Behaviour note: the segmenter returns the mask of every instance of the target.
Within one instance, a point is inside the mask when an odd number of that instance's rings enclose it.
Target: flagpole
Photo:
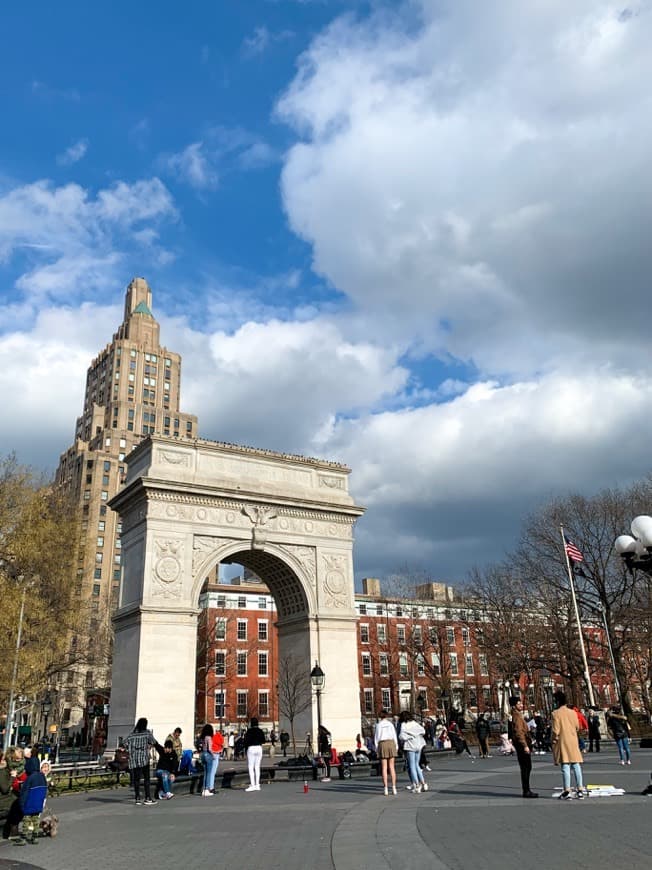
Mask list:
[[[564,533],[563,525],[560,525],[560,531],[562,539],[562,547],[565,557],[572,599],[576,620],[579,638],[580,647],[584,670],[584,674],[587,686],[590,705],[594,707],[595,703],[588,665],[580,616],[575,589],[574,580],[566,545],[566,541]]]

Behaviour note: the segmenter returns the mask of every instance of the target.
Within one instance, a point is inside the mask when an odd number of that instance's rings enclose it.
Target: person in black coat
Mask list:
[[[249,774],[250,778],[250,785],[245,791],[249,792],[260,790],[260,770],[263,752],[262,747],[266,740],[265,733],[258,727],[258,718],[251,718],[251,723],[249,728],[244,735],[244,744],[246,748]]]
[[[158,795],[159,800],[170,799],[174,797],[172,790],[172,784],[178,771],[179,761],[173,747],[173,740],[167,739],[162,747],[158,742],[154,744],[159,757],[157,765],[156,774],[158,780],[160,784],[160,789]]]
[[[600,753],[600,743],[601,739],[600,726],[600,720],[596,709],[592,708],[589,712],[588,721],[589,752],[593,752],[595,743],[595,752]]]
[[[486,718],[484,713],[480,713],[476,722],[475,729],[479,744],[479,757],[483,759],[490,757],[488,751],[488,746],[487,742],[490,735],[490,725]]]

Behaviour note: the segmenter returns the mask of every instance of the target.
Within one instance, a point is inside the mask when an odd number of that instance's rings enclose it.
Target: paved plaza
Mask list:
[[[55,840],[41,839],[36,846],[17,847],[6,841],[0,847],[0,868],[59,870],[124,870],[135,867],[191,869],[208,867],[337,870],[465,870],[567,867],[648,869],[652,864],[650,821],[652,799],[641,796],[652,768],[652,750],[634,750],[632,767],[621,767],[612,748],[597,755],[587,755],[584,770],[586,784],[608,784],[626,788],[625,796],[563,803],[552,798],[552,789],[560,784],[560,773],[548,756],[535,756],[532,784],[541,796],[538,801],[522,801],[516,759],[497,757],[472,763],[468,757],[437,757],[428,776],[430,792],[415,796],[406,790],[407,775],[400,772],[398,796],[383,797],[380,778],[313,783],[305,795],[302,783],[277,782],[263,787],[259,793],[247,793],[241,788],[223,791],[209,799],[183,794],[153,807],[135,807],[129,789],[123,788],[51,799],[50,806],[60,819],[60,834]]]

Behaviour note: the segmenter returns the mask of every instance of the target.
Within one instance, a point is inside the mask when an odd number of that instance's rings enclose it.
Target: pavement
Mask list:
[[[572,868],[647,870],[652,866],[650,827],[652,797],[641,796],[652,768],[652,750],[633,749],[632,767],[621,767],[612,749],[585,757],[584,782],[625,787],[625,796],[560,802],[552,797],[553,789],[561,784],[561,775],[548,756],[533,756],[532,788],[540,793],[540,800],[522,800],[517,760],[499,757],[472,762],[467,756],[438,756],[427,778],[431,790],[417,796],[406,790],[407,775],[399,773],[399,795],[384,797],[380,778],[311,783],[306,795],[301,782],[274,782],[251,794],[240,788],[222,790],[212,798],[181,795],[152,807],[135,806],[128,787],[49,799],[49,806],[61,819],[57,839],[41,839],[37,845],[17,847],[6,841],[0,845],[0,867],[21,870],[121,870],[147,866],[160,870],[226,867],[232,870],[264,866],[266,870],[455,870]]]

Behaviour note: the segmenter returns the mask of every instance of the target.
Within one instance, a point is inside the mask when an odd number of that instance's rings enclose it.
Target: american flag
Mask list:
[[[582,553],[577,546],[570,541],[566,536],[564,536],[565,544],[565,549],[566,553],[571,561],[576,563],[580,563],[584,561],[584,558]]]

